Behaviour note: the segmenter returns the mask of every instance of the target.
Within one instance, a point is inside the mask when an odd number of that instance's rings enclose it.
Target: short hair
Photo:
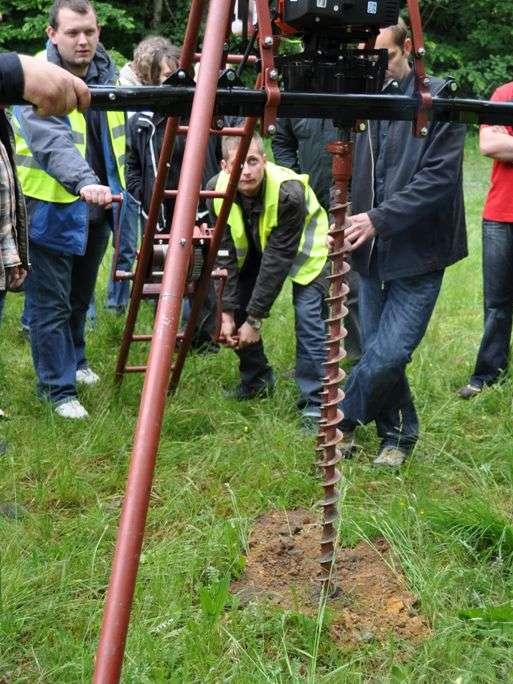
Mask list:
[[[229,136],[224,136],[222,139],[222,155],[224,160],[227,161],[232,151],[237,149],[239,145],[240,139],[239,137]],[[255,144],[259,153],[263,156],[265,153],[265,151],[262,138],[258,132],[254,132],[251,140],[250,145]]]
[[[398,24],[387,27],[387,29],[391,31],[393,36],[394,42],[398,47],[403,48],[405,43],[406,39],[410,37],[409,29],[406,23],[402,17],[398,17]]]
[[[138,44],[134,51],[132,67],[140,81],[144,85],[158,85],[160,82],[161,65],[163,58],[177,69],[179,64],[180,54],[180,48],[173,44],[167,39],[161,36],[151,36],[146,38]]]
[[[49,25],[56,30],[58,27],[58,14],[61,9],[69,9],[79,14],[86,14],[90,11],[96,12],[92,4],[89,0],[55,0],[49,11]]]

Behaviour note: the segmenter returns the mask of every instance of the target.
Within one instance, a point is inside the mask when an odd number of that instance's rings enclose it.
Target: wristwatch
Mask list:
[[[262,320],[258,318],[248,315],[246,319],[246,322],[256,331],[260,331],[260,330],[262,326]]]

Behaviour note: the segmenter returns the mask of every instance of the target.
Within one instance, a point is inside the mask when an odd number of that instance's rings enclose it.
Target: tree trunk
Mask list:
[[[163,0],[153,0],[153,12],[151,24],[151,28],[156,31],[160,27],[162,19],[163,5]]]

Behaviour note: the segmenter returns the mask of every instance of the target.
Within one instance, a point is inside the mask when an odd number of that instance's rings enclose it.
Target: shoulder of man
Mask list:
[[[281,184],[280,189],[279,198],[280,204],[285,203],[291,205],[300,205],[304,204],[305,198],[305,187],[299,179],[290,179],[285,181]]]
[[[495,90],[492,95],[491,98],[492,101],[504,101],[504,102],[513,100],[513,81],[502,85]]]

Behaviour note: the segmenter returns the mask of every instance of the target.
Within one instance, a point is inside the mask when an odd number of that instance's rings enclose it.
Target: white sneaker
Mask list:
[[[64,418],[77,419],[82,419],[87,418],[89,414],[79,401],[75,398],[71,398],[59,404],[55,408],[55,412],[60,416]]]
[[[89,385],[94,385],[100,381],[100,377],[89,367],[85,367],[77,369],[76,374],[76,382],[80,384]]]

